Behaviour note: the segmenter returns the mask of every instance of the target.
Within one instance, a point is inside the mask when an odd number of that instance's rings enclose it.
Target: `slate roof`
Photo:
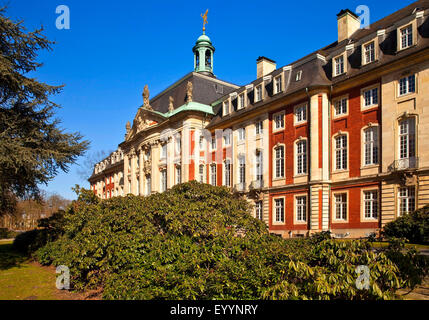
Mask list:
[[[202,104],[209,105],[214,101],[238,88],[236,85],[210,76],[204,75],[194,72],[190,72],[182,78],[160,93],[151,99],[150,100],[150,104],[153,109],[164,114],[168,112],[169,102],[169,97],[172,96],[174,100],[174,107],[175,109],[185,104],[186,100],[187,84],[189,80],[193,85],[193,101]]]
[[[216,116],[211,120],[208,129],[217,126],[241,116],[273,101],[305,89],[314,87],[335,85],[341,82],[398,60],[429,47],[429,19],[425,15],[424,19],[418,19],[418,36],[417,45],[406,50],[397,52],[397,28],[415,18],[415,11],[429,9],[429,0],[420,0],[372,24],[366,29],[359,29],[346,40],[332,43],[284,67],[277,69],[268,75],[273,79],[279,74],[284,73],[283,79],[286,83],[286,91],[273,95],[273,81],[264,84],[268,95],[263,101],[254,103],[253,90],[248,94],[249,103],[244,109],[236,110],[237,98],[231,99],[233,110],[229,115],[222,116],[221,102],[229,98],[229,93],[212,103]],[[362,44],[377,37],[378,30],[384,30],[385,34],[379,36],[379,56],[377,61],[367,65],[361,65]],[[332,59],[347,50],[347,73],[337,77],[332,77]],[[255,86],[263,82],[263,78],[259,78],[250,83]],[[245,85],[235,91],[238,95],[246,89]],[[297,72],[302,72],[301,81],[296,81]],[[349,45],[353,45],[353,49],[345,50]],[[344,14],[348,10],[342,10],[339,15]]]

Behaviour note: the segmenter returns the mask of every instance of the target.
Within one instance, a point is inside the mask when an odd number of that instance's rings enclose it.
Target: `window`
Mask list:
[[[224,146],[227,146],[231,144],[231,136],[229,132],[225,133],[224,132],[223,138],[224,142]]]
[[[365,45],[364,46],[364,64],[368,64],[375,61],[375,43],[374,41]]]
[[[202,183],[206,182],[205,181],[205,166],[206,165],[203,164],[199,165],[199,181]]]
[[[334,61],[334,75],[337,76],[343,74],[345,71],[344,60],[344,56],[342,55],[340,56],[335,58]]]
[[[284,199],[275,199],[275,222],[278,222],[283,223],[284,221]]]
[[[298,71],[296,75],[296,80],[295,78],[296,82],[297,82],[301,81],[302,77],[302,70]]]
[[[151,175],[146,175],[146,195],[150,195],[151,193]]]
[[[257,201],[255,204],[255,215],[256,219],[263,220],[263,205],[262,201]]]
[[[216,138],[214,135],[211,139],[211,148],[212,150],[216,150],[217,146],[216,142]]]
[[[240,184],[244,184],[246,180],[245,173],[246,175],[246,170],[245,157],[243,156],[242,155],[239,159],[239,182]]]
[[[335,216],[336,220],[347,220],[347,194],[345,193],[341,193],[343,194],[336,194],[335,197]]]
[[[305,105],[301,105],[303,106],[296,107],[295,110],[295,123],[301,123],[307,121],[307,106]]]
[[[364,149],[365,165],[371,165],[378,164],[378,128],[376,127],[372,127],[364,130]]]
[[[255,168],[256,180],[261,183],[261,187],[262,187],[263,175],[263,155],[262,151],[258,150],[256,153],[256,164]]]
[[[238,141],[244,141],[245,139],[245,128],[239,128],[238,131]]]
[[[400,159],[407,159],[415,157],[415,118],[409,118],[404,120],[399,123],[399,153]]]
[[[399,82],[399,94],[400,96],[416,92],[416,82],[415,75],[410,75],[412,76],[405,77],[400,79]]]
[[[364,191],[364,215],[366,219],[378,219],[378,191],[376,190],[372,190],[370,191]]]
[[[348,99],[346,98],[344,98],[337,100],[334,105],[335,115],[335,116],[346,115],[347,113],[347,103]]]
[[[165,169],[163,170],[161,170],[161,192],[163,192],[167,190],[167,170]]]
[[[200,135],[199,140],[199,149],[202,150],[203,150],[204,140],[204,136],[202,135]]]
[[[244,108],[245,106],[245,96],[243,92],[242,94],[238,95],[238,108],[239,110]]]
[[[298,142],[297,143],[297,170],[297,174],[299,175],[308,173],[307,172],[307,142],[306,140],[302,140]]]
[[[231,186],[231,164],[230,160],[225,160],[224,163],[224,177],[223,182],[224,180],[224,186]]]
[[[262,85],[258,85],[255,89],[255,102],[261,101],[262,99]]]
[[[296,218],[297,222],[306,222],[307,220],[307,196],[297,196],[296,199]]]
[[[257,121],[255,125],[255,134],[258,135],[262,134],[263,128],[263,122],[261,121]]]
[[[282,90],[282,76],[279,76],[274,79],[274,84],[275,94],[280,93]]]
[[[216,164],[212,164],[210,167],[210,181],[211,185],[216,186],[217,180],[217,169]]]
[[[274,126],[275,130],[278,130],[284,128],[284,115],[283,113],[279,113],[279,114],[274,115]]]
[[[407,187],[399,188],[398,194],[399,208],[398,216],[402,216],[406,214],[412,213],[415,209],[415,187],[413,186],[411,187]]]
[[[347,168],[347,136],[345,135],[341,135],[335,138],[336,167],[336,170],[346,170]]]
[[[176,154],[180,154],[181,152],[181,138],[180,136],[176,138],[175,140],[176,144],[175,142],[176,148]]]
[[[366,107],[370,107],[376,105],[378,105],[378,88],[371,88],[373,89],[365,90],[364,93],[364,106]]]
[[[408,25],[400,30],[400,37],[401,45],[401,49],[405,49],[412,46],[413,44],[413,29],[412,25]]]
[[[167,157],[167,144],[163,144],[165,145],[162,145],[161,150],[161,159],[163,159]]]
[[[140,193],[140,181],[138,177],[136,180],[136,195],[139,195]]]
[[[176,166],[176,184],[180,184],[181,182],[181,166]]]
[[[283,178],[284,176],[284,146],[277,146],[279,147],[275,148],[275,178]]]
[[[224,116],[229,114],[229,100],[225,101],[223,103],[223,114]]]

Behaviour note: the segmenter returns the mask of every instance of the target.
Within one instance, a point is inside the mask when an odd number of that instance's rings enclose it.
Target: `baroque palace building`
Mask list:
[[[164,191],[179,183],[194,180],[227,187],[244,195],[254,206],[254,216],[264,221],[271,232],[288,238],[306,236],[311,233],[330,230],[338,238],[364,237],[378,232],[389,221],[429,204],[429,0],[418,1],[361,30],[359,18],[349,10],[343,10],[337,15],[338,29],[337,41],[279,69],[273,60],[263,57],[257,58],[257,78],[247,85],[239,86],[217,79],[213,73],[213,56],[215,49],[204,31],[194,46],[194,70],[150,100],[147,85],[143,93],[144,104],[139,108],[132,124],[127,123],[125,139],[114,153],[96,165],[89,181],[92,189],[101,199],[128,194],[143,195]]]

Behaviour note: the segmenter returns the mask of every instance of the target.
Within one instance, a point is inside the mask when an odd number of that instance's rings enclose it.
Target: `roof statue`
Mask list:
[[[127,121],[126,126],[126,134],[128,134],[129,133],[131,129],[131,125],[129,121]]]
[[[208,8],[203,16],[203,14],[201,14],[201,16],[203,19],[203,34],[205,31],[205,24],[209,23],[207,21]]]
[[[192,102],[193,100],[193,85],[191,81],[188,81],[187,84],[186,101],[186,103]]]
[[[174,98],[171,96],[169,96],[169,109],[168,107],[169,112],[172,112],[174,109]]]
[[[145,109],[152,110],[152,109],[149,103],[149,92],[148,85],[146,84],[143,91],[143,102],[144,102],[143,106]]]

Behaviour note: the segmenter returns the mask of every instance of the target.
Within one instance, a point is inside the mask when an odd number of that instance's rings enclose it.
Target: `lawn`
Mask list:
[[[70,299],[74,299],[72,293],[56,290],[56,276],[54,268],[43,267],[36,263],[31,261],[21,254],[13,250],[12,242],[0,241],[0,300],[47,300]]]

